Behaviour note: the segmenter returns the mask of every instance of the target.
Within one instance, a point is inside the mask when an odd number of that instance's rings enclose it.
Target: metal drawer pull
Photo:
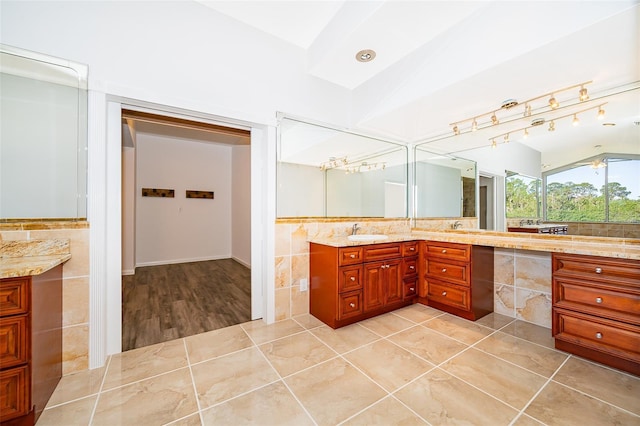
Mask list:
[[[446,268],[442,268],[442,272],[444,273],[448,270]]]
[[[444,249],[442,251],[443,254],[447,253],[447,251],[448,250]]]
[[[600,274],[602,273],[602,268],[598,267],[595,268],[595,273]]]
[[[357,256],[355,254],[351,254],[350,257],[350,258],[354,258]]]
[[[603,301],[604,300],[600,297],[598,297],[595,299],[596,303],[601,304]]]
[[[410,247],[409,250],[411,251],[415,251],[415,247]]]
[[[410,287],[410,291],[414,291],[416,289],[414,287]]]
[[[444,290],[442,293],[442,296],[446,296],[447,294],[446,290],[445,292]]]
[[[350,277],[350,279],[351,281],[355,281],[355,277],[351,276],[353,277]]]
[[[603,333],[597,332],[595,336],[598,339],[602,339],[603,335],[601,334]]]
[[[410,268],[409,269],[413,270],[416,268],[412,265],[408,267]]]
[[[354,303],[350,303],[350,307],[353,308],[355,307],[355,304]]]

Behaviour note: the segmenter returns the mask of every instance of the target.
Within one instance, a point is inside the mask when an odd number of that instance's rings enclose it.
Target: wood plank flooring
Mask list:
[[[251,320],[251,298],[250,269],[231,259],[218,260],[136,268],[135,275],[123,276],[122,310],[123,314],[122,333],[122,350],[124,351],[233,325]]]

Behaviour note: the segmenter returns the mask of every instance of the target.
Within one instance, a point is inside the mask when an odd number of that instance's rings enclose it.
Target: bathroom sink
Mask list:
[[[357,234],[355,235],[349,235],[347,238],[351,241],[360,241],[360,242],[364,241],[385,240],[389,238],[387,235],[379,234]]]

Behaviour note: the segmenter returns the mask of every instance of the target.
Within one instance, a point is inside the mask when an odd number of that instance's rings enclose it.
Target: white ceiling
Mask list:
[[[308,74],[351,90],[353,99],[352,127],[357,130],[412,144],[435,140],[450,134],[450,123],[497,109],[505,99],[525,100],[581,82],[594,80],[588,87],[592,100],[618,86],[640,81],[640,1],[401,1],[223,1],[197,0],[202,4],[306,51]],[[599,123],[588,126],[595,113],[580,114],[583,125],[580,131],[569,132],[570,119],[560,119],[556,124],[556,132],[541,132],[539,128],[523,143],[542,152],[542,162],[554,167],[596,154],[593,145],[603,145],[602,151],[640,153],[640,127],[632,123],[640,120],[640,89],[623,104],[612,98],[607,106],[607,120],[618,124],[603,131]],[[501,122],[512,121],[472,134],[432,142],[427,145],[436,152],[461,153],[468,149],[488,146],[491,136],[527,126],[532,118],[522,118],[518,108],[499,112]],[[577,94],[577,90],[563,94],[565,107],[556,116],[579,111],[589,105],[566,106]],[[373,62],[361,63],[355,60],[355,53],[363,49],[374,49],[378,54]],[[541,99],[533,106],[547,122],[553,118],[546,107],[546,99]],[[591,141],[597,133],[598,142]]]

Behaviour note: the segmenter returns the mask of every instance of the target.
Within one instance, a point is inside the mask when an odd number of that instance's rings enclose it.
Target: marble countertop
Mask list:
[[[448,230],[414,229],[408,234],[393,234],[386,240],[379,240],[360,242],[349,241],[346,236],[336,237],[312,238],[311,242],[337,247],[345,247],[392,242],[418,240],[425,240],[468,244],[537,251],[579,254],[640,260],[640,239],[580,236],[518,233],[477,230]]]
[[[71,258],[71,254],[59,254],[55,255],[30,256],[18,257],[14,257],[0,258],[0,278],[9,278],[38,275],[43,273],[67,261]]]

